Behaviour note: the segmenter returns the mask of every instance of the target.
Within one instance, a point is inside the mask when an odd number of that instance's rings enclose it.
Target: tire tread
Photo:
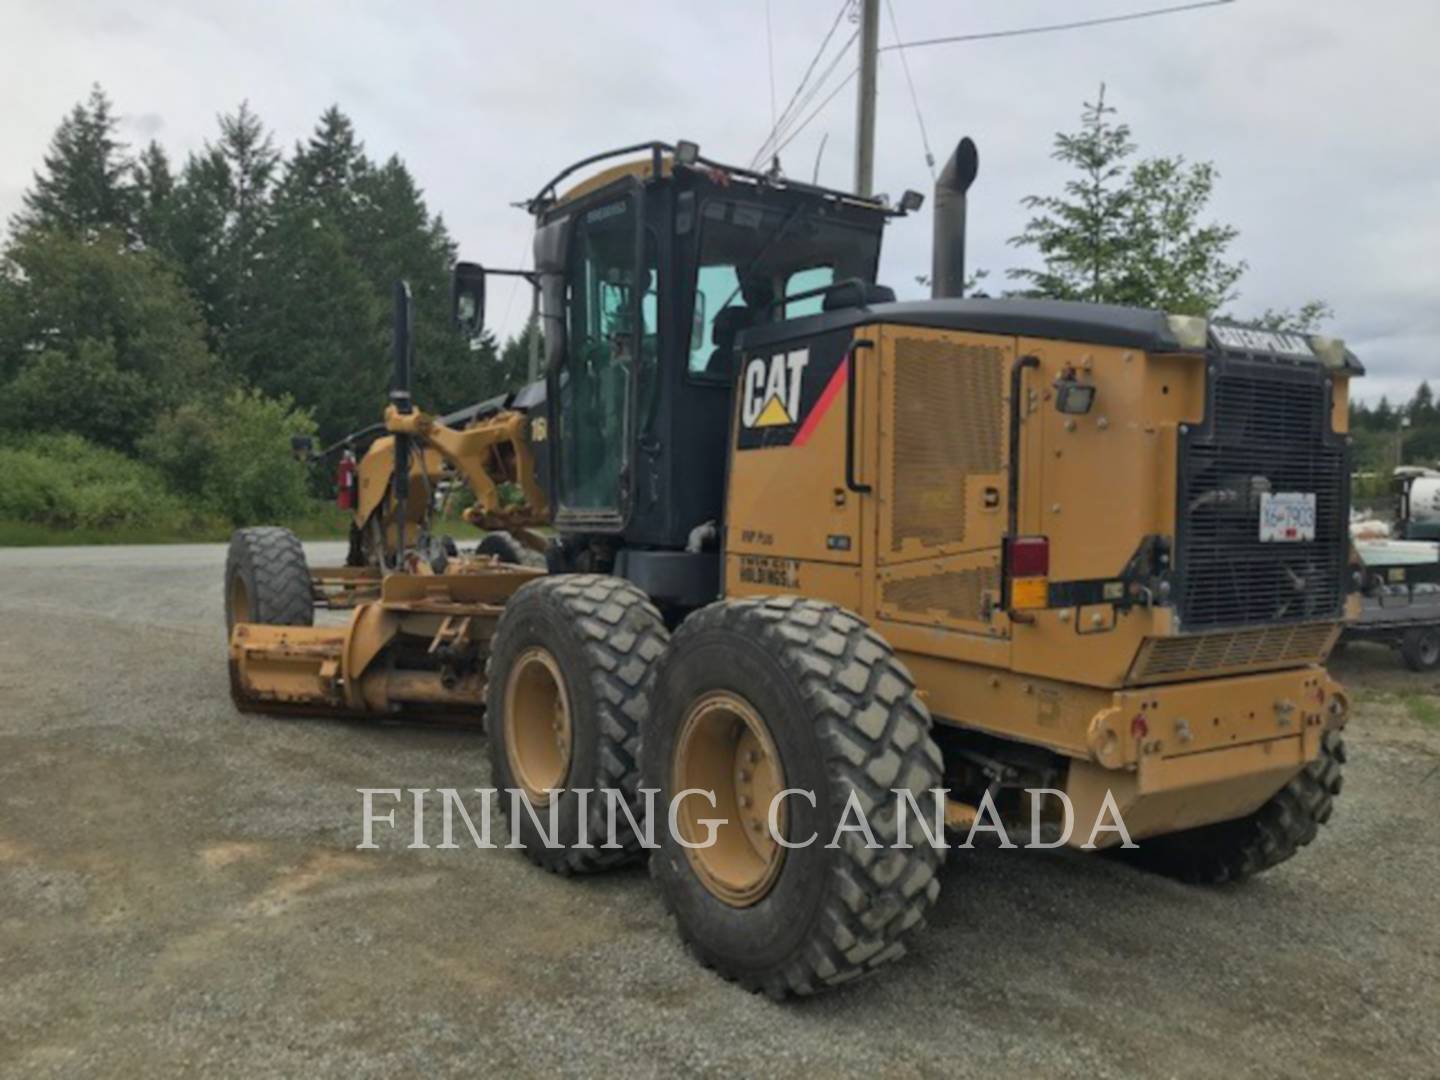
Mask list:
[[[687,929],[663,888],[662,893],[689,950],[705,965],[746,988],[776,998],[809,994],[871,973],[905,955],[907,940],[925,926],[925,915],[938,896],[943,851],[921,842],[908,849],[895,849],[896,827],[891,787],[908,787],[918,794],[941,785],[940,752],[930,737],[931,717],[915,691],[915,682],[886,642],[855,615],[833,604],[791,596],[723,600],[696,612],[678,629],[671,647],[671,658],[694,635],[717,629],[749,637],[778,659],[794,680],[825,748],[826,766],[838,811],[853,790],[882,848],[870,851],[854,833],[846,833],[831,865],[829,888],[810,934],[783,969],[759,976],[728,968],[723,957],[710,956]]]
[[[642,726],[650,713],[651,671],[669,643],[662,617],[644,592],[624,579],[602,574],[565,574],[538,578],[521,587],[507,605],[507,615],[519,610],[512,605],[522,598],[551,607],[579,631],[587,672],[566,674],[589,679],[600,711],[595,723],[599,738],[597,775],[585,779],[596,791],[589,804],[588,833],[591,843],[605,835],[606,807],[597,790],[607,786],[621,791],[635,819],[641,820],[640,769]],[[620,849],[566,847],[560,859],[554,850],[524,848],[526,856],[536,864],[561,874],[600,872],[635,861],[641,852],[641,841],[617,809]],[[492,647],[486,670],[490,716],[498,715],[503,691],[491,676],[495,651]],[[503,613],[494,633],[497,641],[506,631],[506,617]],[[502,811],[509,805],[501,799]]]

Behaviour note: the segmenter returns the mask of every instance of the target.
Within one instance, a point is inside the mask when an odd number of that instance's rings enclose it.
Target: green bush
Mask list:
[[[308,413],[295,409],[290,398],[270,399],[255,391],[233,390],[220,398],[191,402],[160,418],[152,432],[140,441],[140,457],[160,471],[173,489],[193,505],[240,525],[282,521],[311,510],[305,466],[295,460],[290,449],[293,435],[313,435],[316,428]]]
[[[32,435],[0,448],[0,518],[62,528],[104,529],[121,528],[183,528],[187,513],[184,504],[168,491],[163,477],[152,468],[72,434],[49,436]]]

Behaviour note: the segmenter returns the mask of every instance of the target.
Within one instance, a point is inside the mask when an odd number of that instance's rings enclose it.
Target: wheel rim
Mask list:
[[[1440,635],[1433,633],[1424,634],[1419,643],[1418,653],[1423,664],[1428,667],[1435,666],[1440,659]]]
[[[715,793],[715,807],[699,796],[690,796],[681,803],[676,816],[677,832],[689,843],[704,843],[708,831],[701,819],[723,820],[716,828],[713,845],[687,849],[687,855],[702,884],[714,897],[733,907],[747,907],[766,897],[777,879],[787,850],[769,833],[768,814],[772,800],[785,786],[783,767],[767,726],[753,707],[737,694],[719,690],[696,701],[683,718],[672,764],[672,794],[691,788]],[[777,816],[778,833],[784,835],[785,817],[783,803]]]
[[[508,676],[504,696],[505,713],[504,722],[506,751],[511,773],[533,805],[543,806],[549,804],[551,791],[562,788],[570,768],[573,735],[570,707],[564,681],[557,663],[548,650],[533,646],[518,657]]]
[[[251,621],[249,598],[249,590],[242,576],[236,572],[231,578],[228,590],[229,609],[228,614],[231,627],[238,622],[246,622]]]

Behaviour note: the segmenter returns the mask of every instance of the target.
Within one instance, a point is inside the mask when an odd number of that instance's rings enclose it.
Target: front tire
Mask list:
[[[517,802],[518,818],[513,822],[527,858],[546,869],[563,874],[600,871],[634,860],[641,846],[622,809],[616,806],[617,848],[605,848],[608,810],[604,789],[617,789],[638,823],[643,820],[638,791],[641,726],[649,715],[652,666],[665,650],[669,636],[659,614],[643,592],[621,578],[592,574],[548,576],[526,583],[508,601],[494,633],[487,669],[487,730],[493,774],[503,812],[510,815],[510,791],[516,789],[548,831],[553,799],[556,828],[552,848],[526,807]],[[579,789],[588,789],[583,812]]]
[[[942,782],[941,755],[929,735],[931,721],[909,674],[885,642],[857,617],[833,605],[788,596],[715,603],[692,615],[677,632],[658,674],[655,714],[644,745],[646,788],[658,788],[657,815],[685,788],[713,791],[716,805],[689,795],[696,809],[677,814],[678,831],[691,843],[704,842],[700,818],[724,819],[709,849],[686,849],[673,829],[665,827],[650,866],[683,939],[699,961],[747,988],[776,998],[809,993],[864,975],[901,956],[938,894],[943,850],[929,845],[911,817],[908,848],[898,848],[894,789],[909,790],[928,819],[928,792]],[[796,845],[815,835],[815,843],[784,849],[769,835],[766,795],[788,788],[815,793],[814,805],[799,795],[786,798],[780,834]],[[862,834],[835,831],[853,797],[880,847],[868,848]]]
[[[270,526],[239,529],[232,536],[227,554],[225,574],[225,612],[227,635],[240,622],[274,625],[313,626],[314,601],[312,582],[302,544],[290,529]]]
[[[1340,731],[1326,732],[1320,754],[1262,807],[1246,817],[1143,840],[1137,849],[1116,852],[1142,867],[1193,884],[1215,885],[1245,880],[1287,861],[1315,839],[1320,826],[1331,820],[1335,799],[1342,790],[1346,749]]]

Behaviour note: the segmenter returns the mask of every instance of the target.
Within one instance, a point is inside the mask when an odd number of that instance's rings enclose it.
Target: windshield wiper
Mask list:
[[[728,308],[736,296],[741,293],[745,283],[754,269],[810,208],[802,204],[795,208],[779,228],[737,275],[737,284],[732,292],[717,309],[717,313]],[[773,298],[769,306],[773,307],[775,302]]]

